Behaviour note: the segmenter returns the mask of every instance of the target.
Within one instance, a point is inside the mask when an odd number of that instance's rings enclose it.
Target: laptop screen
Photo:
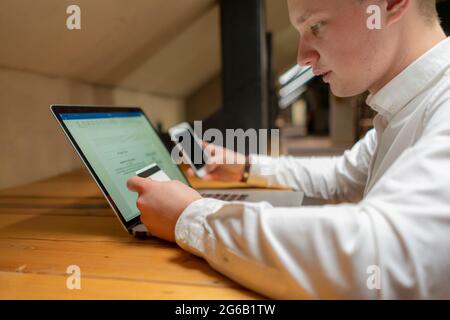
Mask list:
[[[171,179],[175,179],[188,184],[185,178],[177,167],[172,161],[169,153],[157,134],[143,113],[138,111],[131,112],[68,113],[60,113],[61,119],[78,145],[84,155],[127,222],[140,215],[136,206],[137,194],[129,191],[126,185],[126,181],[133,176],[135,176],[135,172],[155,162]]]

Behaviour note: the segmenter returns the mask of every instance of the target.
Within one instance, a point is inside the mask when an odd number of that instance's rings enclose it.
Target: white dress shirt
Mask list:
[[[447,38],[419,58],[375,94],[368,97],[367,102],[377,112],[373,129],[350,150],[338,157],[308,158],[252,156],[251,176],[260,176],[264,173],[271,172],[266,178],[269,183],[279,183],[303,191],[307,196],[339,200],[341,204],[320,206],[304,206],[295,208],[273,207],[268,203],[225,202],[212,199],[197,200],[187,207],[178,220],[176,227],[176,240],[180,247],[207,260],[212,267],[246,287],[272,298],[292,299],[303,298],[348,298],[369,299],[450,298],[450,38]]]

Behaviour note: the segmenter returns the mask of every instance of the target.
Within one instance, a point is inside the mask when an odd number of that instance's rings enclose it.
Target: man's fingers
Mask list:
[[[188,168],[186,172],[188,176],[192,177],[196,175],[195,174],[192,168]]]
[[[203,177],[202,178],[203,181],[210,181],[215,180],[211,174],[208,174]]]
[[[215,145],[211,143],[205,142],[207,141],[202,141],[202,145],[205,152],[205,153],[211,157],[215,155],[216,153]]]
[[[130,191],[140,193],[138,194],[142,193],[144,188],[149,184],[149,180],[136,176],[134,176],[127,181],[127,187]]]
[[[204,167],[206,172],[208,173],[215,170],[214,169],[218,166],[214,165],[207,165]],[[194,171],[192,168],[188,168],[186,171],[187,176],[192,177],[196,176],[195,172]],[[202,179],[203,180],[205,180],[203,176]],[[211,166],[214,166],[212,169]]]
[[[216,170],[216,169],[218,165],[215,163],[211,163],[213,164],[208,164],[204,167],[206,172],[209,173],[210,173]]]
[[[215,172],[211,172],[213,173],[209,173],[205,175],[202,179],[202,180],[207,181],[215,181],[222,180],[220,176]]]
[[[210,146],[210,143],[207,142],[203,140],[201,140],[201,141],[203,148],[208,148],[206,147]]]

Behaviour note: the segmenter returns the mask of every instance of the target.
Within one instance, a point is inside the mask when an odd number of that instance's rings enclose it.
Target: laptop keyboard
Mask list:
[[[208,198],[212,198],[227,201],[243,201],[248,198],[248,194],[230,193],[231,194],[220,193],[222,194],[206,193],[200,193],[203,197]]]

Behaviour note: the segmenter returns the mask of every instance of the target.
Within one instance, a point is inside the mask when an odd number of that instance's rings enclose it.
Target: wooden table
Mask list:
[[[0,299],[253,299],[262,297],[244,288],[213,270],[205,261],[182,250],[176,245],[156,239],[139,240],[128,235],[121,226],[95,184],[85,170],[79,170],[74,172],[17,188],[0,191]],[[81,289],[68,289],[66,283],[69,276],[66,269],[71,265],[79,266],[81,273]]]

